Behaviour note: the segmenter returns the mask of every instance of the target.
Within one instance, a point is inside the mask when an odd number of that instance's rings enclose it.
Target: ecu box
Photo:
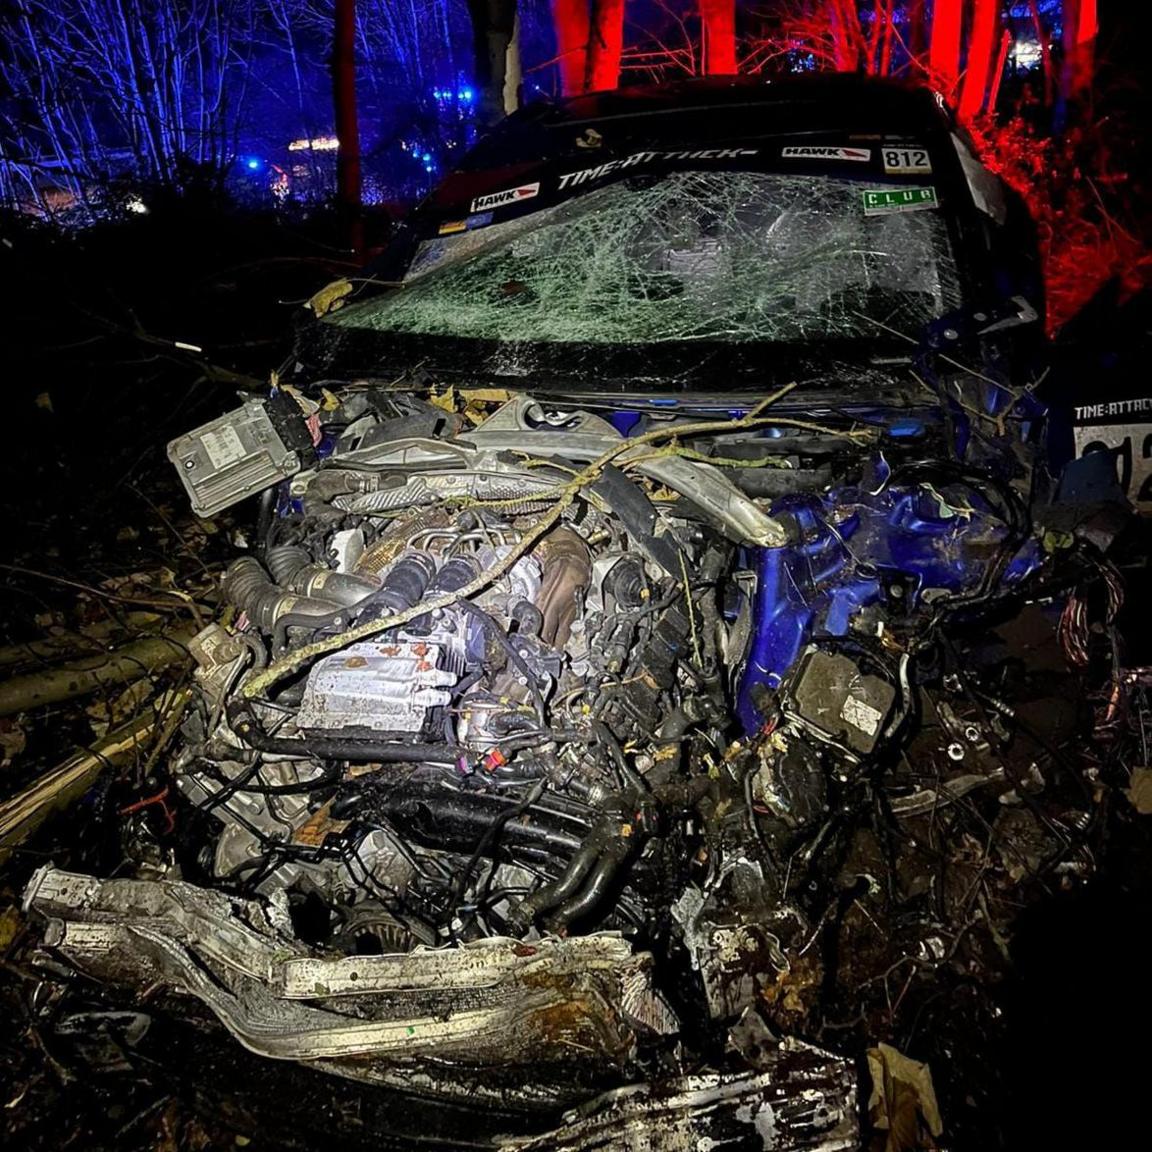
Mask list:
[[[304,455],[312,452],[312,440],[302,412],[292,397],[279,393],[268,399],[248,399],[242,406],[168,443],[167,455],[179,473],[196,515],[207,518],[293,475],[301,469]]]

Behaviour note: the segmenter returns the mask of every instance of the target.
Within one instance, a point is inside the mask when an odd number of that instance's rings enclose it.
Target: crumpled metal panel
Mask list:
[[[420,949],[401,955],[326,958],[314,956],[300,943],[281,933],[261,905],[175,881],[105,880],[65,872],[48,865],[33,875],[24,895],[25,908],[49,918],[44,942],[88,974],[113,982],[144,987],[156,981],[199,997],[246,1048],[272,1058],[304,1060],[447,1058],[465,1064],[509,1065],[578,1060],[627,1062],[639,1034],[675,1030],[676,1019],[650,984],[651,955],[633,953],[629,944],[615,933],[527,943],[509,939],[482,940],[458,948]]]
[[[634,1085],[608,1092],[565,1116],[566,1125],[538,1137],[504,1142],[505,1152],[591,1152],[602,1149],[618,1152],[701,1152],[711,1149],[737,1152],[849,1152],[859,1147],[855,1078],[851,1063],[793,1038],[781,1040],[762,1071],[742,1074],[717,1073],[689,1076],[673,1082]]]

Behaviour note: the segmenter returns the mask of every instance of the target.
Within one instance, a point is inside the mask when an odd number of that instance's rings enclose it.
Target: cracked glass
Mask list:
[[[668,342],[775,342],[875,336],[878,324],[909,333],[959,305],[960,290],[943,215],[935,205],[866,216],[863,195],[872,185],[848,179],[744,172],[681,171],[655,178],[632,177],[514,221],[425,242],[416,254],[402,289],[334,314],[333,324],[388,333],[471,338],[511,343],[658,344]]]

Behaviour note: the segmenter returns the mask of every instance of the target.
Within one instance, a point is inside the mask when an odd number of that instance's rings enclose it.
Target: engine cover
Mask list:
[[[318,663],[309,676],[296,725],[303,731],[352,733],[359,731],[417,736],[429,728],[433,710],[450,704],[450,688],[457,683],[464,658],[456,635],[434,633],[427,637],[356,643]]]

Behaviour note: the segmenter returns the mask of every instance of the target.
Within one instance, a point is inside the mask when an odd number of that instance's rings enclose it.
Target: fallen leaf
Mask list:
[[[917,1152],[938,1147],[935,1139],[942,1135],[943,1128],[929,1066],[907,1057],[889,1045],[883,1043],[867,1051],[868,1066],[872,1081],[872,1089],[868,1104],[868,1115],[873,1131],[870,1152]]]
[[[329,833],[338,834],[344,831],[349,825],[349,821],[332,819],[330,815],[331,801],[323,806],[295,831],[293,842],[312,847],[319,847]]]
[[[1152,815],[1152,768],[1144,767],[1138,767],[1133,770],[1131,777],[1130,786],[1125,793],[1131,803],[1139,814]]]
[[[10,905],[0,913],[0,954],[5,953],[16,938],[23,926],[23,920],[19,910],[16,905]]]
[[[26,738],[23,730],[15,719],[10,717],[0,718],[0,767],[7,767],[24,749],[26,745]]]
[[[445,392],[438,394],[433,394],[428,397],[428,402],[432,405],[448,413],[455,413],[457,404],[457,394],[454,386],[449,386]]]
[[[308,306],[318,319],[342,306],[345,300],[353,291],[353,285],[349,279],[340,279],[327,285],[312,296],[308,302]]]

